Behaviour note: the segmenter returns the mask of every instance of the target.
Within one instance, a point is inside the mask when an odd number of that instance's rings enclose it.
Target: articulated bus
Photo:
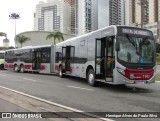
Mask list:
[[[0,51],[0,69],[4,69],[4,57],[5,51]]]
[[[92,86],[96,86],[99,82],[103,82],[113,84],[133,84],[142,83],[147,84],[155,82],[156,66],[156,58],[155,41],[152,32],[148,30],[134,27],[124,26],[110,26],[101,29],[78,37],[72,38],[63,42],[53,45],[44,46],[28,47],[19,49],[15,49],[6,51],[5,56],[5,69],[13,69],[16,71],[24,72],[25,71],[33,71],[41,73],[57,73],[61,77],[65,77],[65,75],[68,75],[87,79],[88,83]]]

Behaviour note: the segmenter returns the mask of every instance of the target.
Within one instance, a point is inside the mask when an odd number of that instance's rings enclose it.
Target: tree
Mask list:
[[[0,36],[6,36],[6,34],[2,32],[0,32]]]
[[[54,46],[56,42],[55,41],[57,39],[58,39],[60,43],[60,40],[64,41],[63,33],[59,32],[53,32],[49,34],[46,38],[47,39],[55,38],[54,39]]]
[[[21,48],[22,48],[22,44],[25,43],[25,42],[30,40],[31,39],[23,35],[17,35],[16,37],[16,41],[17,41],[21,44]]]
[[[160,53],[160,44],[156,43],[156,52],[159,53]]]
[[[0,47],[0,50],[5,50],[14,49],[16,49],[12,46],[8,47]]]

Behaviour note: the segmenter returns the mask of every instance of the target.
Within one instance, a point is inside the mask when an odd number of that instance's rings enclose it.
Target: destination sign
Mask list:
[[[122,33],[127,34],[141,35],[144,36],[153,36],[152,33],[152,32],[140,29],[136,29],[126,28],[122,28]]]
[[[134,28],[130,27],[118,27],[118,33],[121,34],[129,34],[143,36],[153,36],[152,32],[144,29],[138,28],[132,27]]]

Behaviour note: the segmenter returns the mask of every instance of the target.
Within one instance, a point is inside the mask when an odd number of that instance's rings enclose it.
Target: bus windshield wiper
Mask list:
[[[127,39],[129,40],[134,47],[136,47],[135,42],[134,44],[133,38],[132,40],[128,34],[126,34]]]
[[[147,39],[148,41],[148,37],[144,37],[146,38],[143,38],[142,44],[144,44]]]
[[[135,48],[136,49],[136,53],[139,55],[137,44],[135,42],[127,33],[126,36],[127,38]]]

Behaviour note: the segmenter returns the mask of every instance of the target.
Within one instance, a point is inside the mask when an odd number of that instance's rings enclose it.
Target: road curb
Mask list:
[[[88,113],[87,113],[83,111],[79,110],[69,107],[56,103],[50,101],[40,98],[34,96],[21,92],[15,90],[2,86],[0,86],[0,88],[2,88],[16,93],[30,98],[40,101],[53,105],[61,108],[69,110],[75,112],[81,113],[85,115],[87,115],[94,118],[97,118],[103,121],[115,121],[107,118],[101,118],[95,115]]]

